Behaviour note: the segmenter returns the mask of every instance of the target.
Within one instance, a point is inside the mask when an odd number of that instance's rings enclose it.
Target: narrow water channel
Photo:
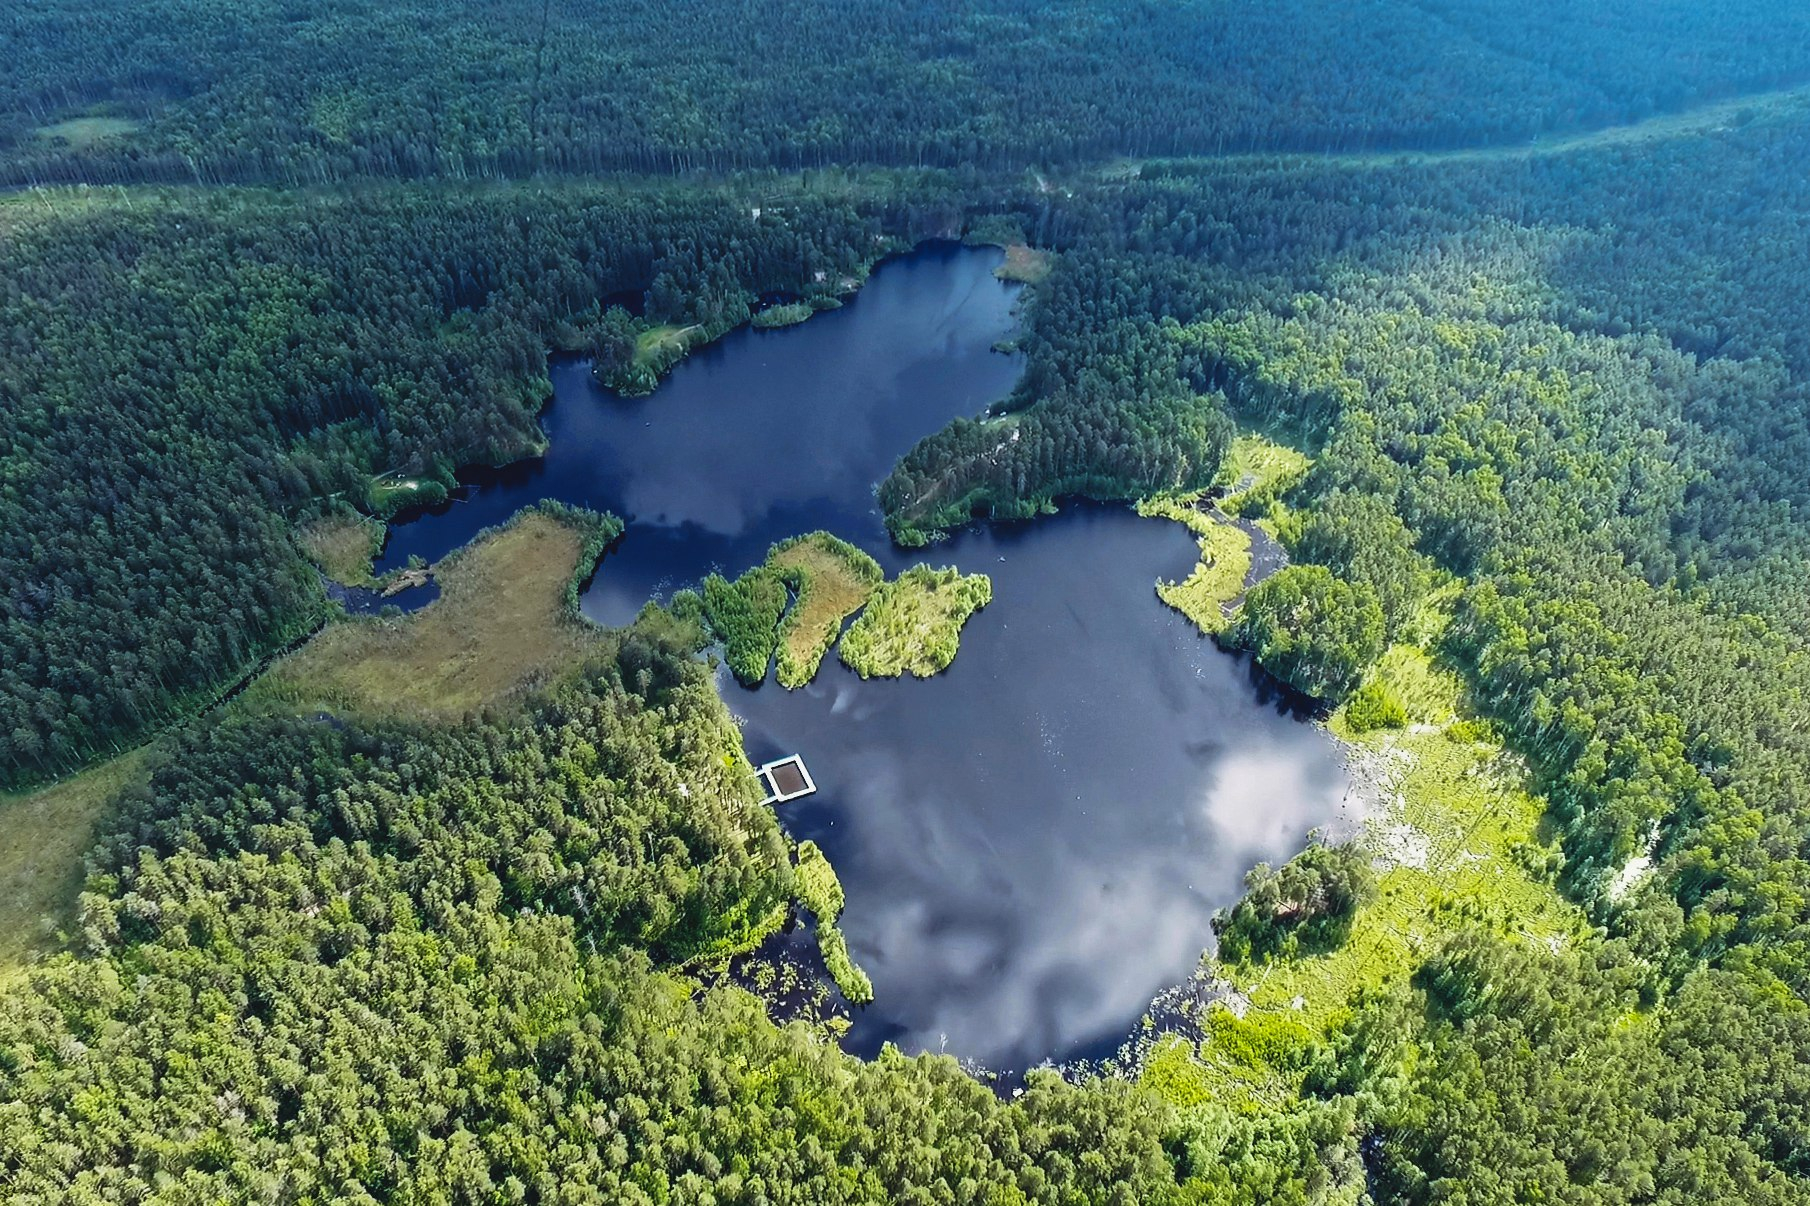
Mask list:
[[[720,569],[732,575],[760,561],[773,541],[822,527],[869,550],[891,574],[923,560],[993,576],[994,601],[968,624],[955,665],[936,679],[862,682],[829,656],[816,683],[799,692],[720,681],[755,758],[802,753],[820,791],[779,811],[794,836],[817,840],[837,867],[848,897],[842,927],[878,998],[857,1015],[847,1045],[867,1055],[889,1040],[909,1051],[941,1049],[1000,1071],[1110,1051],[1160,989],[1186,978],[1211,940],[1209,915],[1237,898],[1243,873],[1256,861],[1287,859],[1310,828],[1335,820],[1347,786],[1336,747],[1244,659],[1224,654],[1154,596],[1155,579],[1184,577],[1196,554],[1186,530],[1115,507],[1074,506],[1052,519],[971,529],[910,555],[890,547],[873,497],[874,485],[916,440],[1008,393],[1020,364],[992,348],[1011,333],[1016,289],[992,278],[999,252],[940,245],[883,264],[851,304],[784,331],[741,330],[684,361],[651,398],[625,402],[593,387],[584,363],[556,365],[545,458],[474,476],[455,501],[393,528],[380,571],[418,554],[431,562],[543,496],[614,511],[630,524],[582,599],[586,614],[604,623],[626,623],[644,603]]]

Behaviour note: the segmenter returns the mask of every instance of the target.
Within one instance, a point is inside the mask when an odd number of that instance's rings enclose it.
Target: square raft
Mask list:
[[[757,773],[766,791],[766,803],[779,803],[811,794],[815,791],[815,785],[801,758],[794,755],[760,767]]]

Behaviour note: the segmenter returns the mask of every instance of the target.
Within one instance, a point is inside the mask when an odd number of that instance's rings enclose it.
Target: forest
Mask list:
[[[356,176],[484,178],[609,171],[660,173],[859,164],[982,168],[1245,149],[1320,151],[1522,142],[1546,132],[1632,121],[1720,98],[1810,83],[1810,18],[1793,6],[1738,0],[1710,7],[1678,0],[1609,0],[1582,11],[1556,0],[1508,6],[1483,0],[1385,0],[1358,8],[1325,0],[1260,5],[1066,0],[1053,7],[1024,0],[791,5],[784,20],[728,0],[613,3],[605,15],[579,0],[348,0],[227,6],[186,0],[100,0],[75,12],[62,0],[18,0],[0,38],[9,73],[0,84],[0,179],[26,183],[143,181],[309,185]]]
[[[1810,238],[1810,103],[1810,14],[1771,2],[1278,4],[805,6],[782,28],[711,0],[597,10],[563,0],[229,5],[21,0],[0,26],[0,179],[23,186],[0,200],[0,790],[29,790],[133,750],[146,769],[111,780],[59,947],[0,977],[0,1182],[17,1201],[1795,1203],[1810,1194],[1810,455],[1810,337],[1799,317]],[[759,805],[705,658],[713,624],[742,678],[764,678],[786,607],[784,579],[706,580],[702,595],[586,642],[569,672],[454,721],[355,707],[300,712],[272,691],[214,706],[284,649],[338,618],[308,557],[309,521],[445,497],[460,470],[536,453],[551,354],[604,352],[653,375],[686,352],[660,332],[730,330],[772,293],[808,298],[927,238],[967,237],[1048,251],[1053,270],[1026,291],[1013,396],[922,440],[877,489],[894,540],[915,547],[960,524],[1215,489],[1256,433],[1312,466],[1240,501],[1290,552],[1221,635],[1361,729],[1400,730],[1410,711],[1385,686],[1392,652],[1412,643],[1462,691],[1463,735],[1484,734],[1524,768],[1551,842],[1516,854],[1583,925],[1562,943],[1472,918],[1342,1004],[1323,1030],[1223,1026],[1288,1092],[1234,1095],[1172,1047],[1139,1078],[1031,1073],[1022,1096],[1001,1098],[945,1056],[854,1058],[735,987],[700,988],[696,964],[748,946],[801,894],[832,915],[842,892]],[[1289,864],[1257,868],[1217,927],[1226,960],[1297,969],[1340,948],[1379,890],[1352,847],[1315,842]],[[1572,146],[1539,141],[1729,102],[1730,115]]]

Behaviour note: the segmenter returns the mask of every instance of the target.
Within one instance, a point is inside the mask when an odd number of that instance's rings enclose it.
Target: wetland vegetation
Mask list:
[[[866,605],[885,575],[875,559],[857,547],[822,531],[776,545],[766,562],[784,576],[797,595],[778,632],[777,680],[789,690],[804,686],[814,678],[821,660],[841,635],[844,620]]]
[[[879,586],[838,647],[841,660],[863,678],[902,676],[930,677],[948,668],[956,656],[962,628],[973,614],[992,600],[992,581],[984,574],[963,574],[951,566],[938,569],[919,564]]]

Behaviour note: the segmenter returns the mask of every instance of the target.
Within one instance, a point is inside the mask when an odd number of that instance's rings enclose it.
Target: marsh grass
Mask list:
[[[1230,515],[1261,515],[1273,503],[1305,478],[1314,463],[1306,454],[1261,435],[1247,432],[1237,436],[1221,469],[1219,481],[1225,492],[1220,501],[1221,509]]]
[[[59,946],[59,935],[72,927],[83,878],[83,858],[111,801],[128,786],[145,778],[154,746],[144,746],[55,784],[24,793],[0,794],[0,986],[19,975],[35,958]]]
[[[1033,248],[1021,242],[1005,245],[1005,261],[994,270],[995,277],[1002,280],[1027,284],[1036,284],[1047,278],[1053,267],[1053,257],[1050,252]]]
[[[1172,519],[1185,525],[1196,535],[1201,557],[1191,575],[1181,583],[1158,581],[1156,591],[1161,600],[1192,620],[1206,635],[1216,635],[1231,625],[1231,606],[1241,593],[1252,562],[1250,537],[1241,529],[1216,519],[1200,509],[1198,496],[1162,496],[1141,501],[1137,507],[1139,515]]]
[[[793,690],[813,680],[822,660],[840,634],[843,621],[866,604],[884,578],[882,568],[866,552],[825,532],[816,532],[775,546],[766,562],[793,586],[798,596],[780,625],[776,675],[781,685]]]
[[[458,718],[555,680],[610,647],[606,633],[571,614],[567,596],[589,543],[585,534],[548,513],[528,511],[440,564],[436,572],[442,596],[421,611],[406,616],[354,618],[335,625],[275,666],[246,692],[246,705],[363,710],[436,719]]]
[[[385,527],[381,522],[348,509],[309,522],[298,531],[297,540],[305,555],[332,580],[346,586],[369,587],[374,584],[372,564],[384,545]]]
[[[1466,719],[1461,680],[1418,647],[1397,645],[1382,657],[1370,677],[1403,706],[1409,724],[1357,734],[1337,711],[1327,727],[1350,748],[1356,790],[1369,801],[1362,839],[1377,863],[1379,889],[1356,913],[1347,939],[1334,949],[1251,963],[1216,963],[1213,970],[1249,1002],[1241,1021],[1215,1005],[1200,1046],[1179,1039],[1158,1047],[1146,1065],[1143,1079],[1179,1105],[1212,1097],[1254,1108],[1285,1100],[1299,1090],[1304,1072],[1300,1044],[1327,1036],[1345,1021],[1357,996],[1401,983],[1445,937],[1482,928],[1552,949],[1575,940],[1589,928],[1583,912],[1561,894],[1546,871],[1551,853],[1539,837],[1544,804],[1531,790],[1523,764],[1496,744],[1473,739],[1484,727]]]

